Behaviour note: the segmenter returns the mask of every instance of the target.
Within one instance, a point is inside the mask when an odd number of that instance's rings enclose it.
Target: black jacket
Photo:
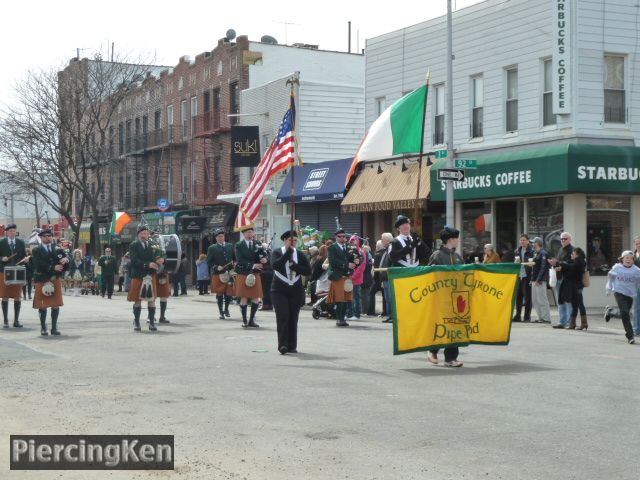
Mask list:
[[[273,280],[271,286],[271,291],[282,293],[288,296],[294,296],[298,298],[301,307],[305,302],[305,291],[301,276],[310,275],[311,269],[308,260],[302,251],[297,250],[297,262],[290,266],[290,270],[300,276],[292,286],[282,280],[275,272],[277,272],[287,278],[286,265],[292,259],[293,250],[288,248],[284,254],[281,248],[277,248],[272,252],[271,261],[274,273]]]
[[[548,253],[543,248],[538,252],[534,252],[534,258],[533,256],[534,266],[532,267],[531,278],[531,282],[547,282],[549,278],[549,269],[550,267],[547,261],[548,259]]]
[[[396,267],[401,267],[405,266],[400,263],[401,260],[405,260],[407,255],[413,256],[415,252],[415,260],[423,264],[429,257],[429,249],[427,246],[418,236],[411,234],[408,241],[405,241],[404,247],[398,238],[396,237],[391,244],[390,256],[391,260],[391,266]]]

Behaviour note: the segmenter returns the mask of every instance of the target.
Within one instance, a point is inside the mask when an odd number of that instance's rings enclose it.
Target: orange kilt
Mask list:
[[[153,298],[148,298],[142,299],[140,296],[140,291],[142,286],[143,278],[132,278],[131,283],[127,297],[127,300],[131,302],[153,302],[157,297],[157,287],[156,289],[157,281],[157,274],[152,274],[152,278]]]
[[[247,275],[237,274],[235,284],[235,296],[242,298],[248,298],[255,299],[262,298],[263,294],[262,288],[261,277],[260,273],[254,273],[256,280],[254,287],[247,287],[245,280],[246,280]]]
[[[330,288],[328,296],[326,302],[329,304],[341,303],[346,302],[352,302],[353,292],[348,292],[348,293],[344,291],[344,285],[346,278],[346,276],[338,280],[332,280],[330,283]]]
[[[219,275],[212,275],[210,287],[212,292],[218,295],[223,295],[234,296],[234,285],[232,282],[233,280],[227,283],[223,283],[219,278]]]
[[[159,275],[154,275],[154,285],[156,296],[159,298],[168,298],[171,294],[171,285],[170,278],[169,274],[163,274]],[[167,281],[161,285],[160,280],[164,278]]]
[[[61,278],[56,278],[50,281],[54,284],[54,293],[50,296],[46,296],[42,293],[42,289],[46,282],[35,282],[35,293],[32,305],[34,309],[42,309],[59,307],[63,306],[62,283]]]
[[[0,298],[5,298],[17,300],[22,300],[22,285],[5,285],[5,276],[4,272],[0,272]]]

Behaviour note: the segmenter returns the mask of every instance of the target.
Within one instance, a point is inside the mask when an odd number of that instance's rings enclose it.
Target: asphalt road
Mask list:
[[[131,328],[131,307],[121,295],[111,300],[94,297],[66,297],[60,320],[61,337],[40,337],[35,311],[25,307],[23,315],[24,329],[0,330],[0,479],[483,479],[638,479],[640,399],[639,377],[640,345],[627,345],[618,318],[606,324],[593,313],[589,332],[558,331],[541,324],[514,324],[510,346],[473,346],[462,349],[463,369],[427,365],[424,353],[392,356],[392,326],[368,317],[339,330],[331,320],[313,320],[309,311],[303,312],[299,331],[299,354],[282,356],[276,352],[275,315],[259,311],[260,330],[242,330],[237,307],[232,307],[233,320],[218,321],[212,297],[192,294],[170,300],[168,314],[172,323],[156,332],[134,333]],[[175,434],[176,470],[157,472],[9,471],[9,438],[9,434]]]

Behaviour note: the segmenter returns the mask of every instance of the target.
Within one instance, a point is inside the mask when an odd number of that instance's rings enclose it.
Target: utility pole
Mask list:
[[[448,155],[447,168],[454,168],[453,125],[453,64],[452,41],[452,0],[447,0],[447,76],[446,85],[447,99],[446,116],[447,122],[446,126],[447,134],[446,144],[447,144]],[[454,193],[452,179],[446,182],[446,224],[453,227],[454,225]]]

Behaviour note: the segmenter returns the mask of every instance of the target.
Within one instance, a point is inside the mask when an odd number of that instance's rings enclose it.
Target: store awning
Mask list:
[[[410,209],[415,208],[416,196],[418,185],[418,179],[419,165],[414,161],[406,163],[406,171],[402,171],[402,161],[397,159],[396,164],[373,163],[364,166],[342,202],[340,210],[344,213],[358,213]],[[420,190],[418,196],[420,203],[420,207],[425,207],[427,197],[430,191],[430,167],[422,166],[420,180]],[[378,167],[383,170],[380,174]]]
[[[623,194],[640,193],[640,147],[632,147],[577,144],[565,144],[545,148],[516,150],[512,152],[475,157],[477,164],[476,168],[464,170],[464,180],[453,182],[455,200],[472,200],[560,193],[614,193]],[[431,199],[437,201],[445,201],[445,182],[437,181],[436,168],[446,168],[446,162],[440,162],[434,166],[434,174],[431,180]],[[472,157],[465,157],[466,161]]]
[[[295,168],[295,182],[296,186],[295,197],[295,202],[312,202],[334,200],[341,200],[344,196],[346,176],[354,158],[345,158],[347,159],[336,160],[317,163],[309,163]],[[277,203],[287,203],[291,202],[292,173],[290,169],[277,197]]]

